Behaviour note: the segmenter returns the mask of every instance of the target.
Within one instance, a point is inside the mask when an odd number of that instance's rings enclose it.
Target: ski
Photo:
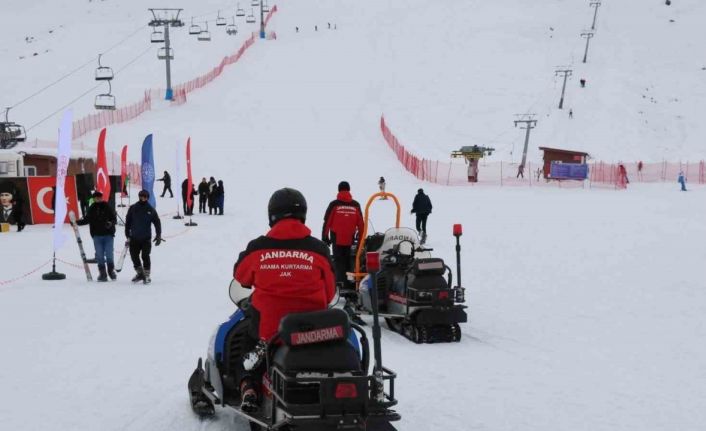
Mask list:
[[[117,272],[121,272],[129,249],[129,241],[126,241],[120,255],[116,266],[115,269]]]
[[[84,267],[86,273],[87,281],[92,281],[92,277],[91,273],[86,256],[84,251],[83,244],[78,227],[76,223],[76,216],[74,212],[70,210],[69,215],[70,223],[74,231],[77,243],[79,248],[80,254]]]

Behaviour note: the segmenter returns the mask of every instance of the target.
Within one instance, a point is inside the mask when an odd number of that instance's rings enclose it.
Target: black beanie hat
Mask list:
[[[348,182],[346,181],[341,181],[338,185],[338,191],[350,191],[350,186]]]

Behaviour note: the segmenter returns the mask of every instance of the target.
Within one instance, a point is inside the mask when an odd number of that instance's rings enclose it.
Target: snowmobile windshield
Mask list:
[[[240,301],[250,296],[253,290],[250,288],[243,287],[237,280],[233,279],[229,286],[229,294],[230,298],[234,304],[238,305]]]

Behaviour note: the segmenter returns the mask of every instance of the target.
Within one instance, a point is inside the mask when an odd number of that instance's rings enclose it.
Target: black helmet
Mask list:
[[[268,204],[268,219],[270,228],[279,221],[285,218],[295,218],[304,223],[306,219],[307,207],[306,201],[302,193],[297,190],[290,188],[283,188],[274,192],[271,197]]]

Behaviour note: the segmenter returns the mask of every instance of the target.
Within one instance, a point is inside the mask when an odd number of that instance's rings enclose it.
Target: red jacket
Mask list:
[[[328,248],[324,243],[310,235],[311,231],[300,221],[289,218],[277,222],[266,235],[251,241],[234,266],[234,277],[242,286],[255,286],[250,302],[260,312],[259,336],[263,339],[269,339],[277,332],[280,320],[289,313],[325,310],[335,294],[335,278]]]
[[[324,218],[324,225],[322,234],[322,238],[327,238],[331,232],[336,245],[341,246],[349,246],[353,244],[356,231],[361,235],[364,228],[364,222],[360,206],[358,202],[352,199],[350,192],[344,191],[338,192],[337,199],[331,202],[326,211]]]

